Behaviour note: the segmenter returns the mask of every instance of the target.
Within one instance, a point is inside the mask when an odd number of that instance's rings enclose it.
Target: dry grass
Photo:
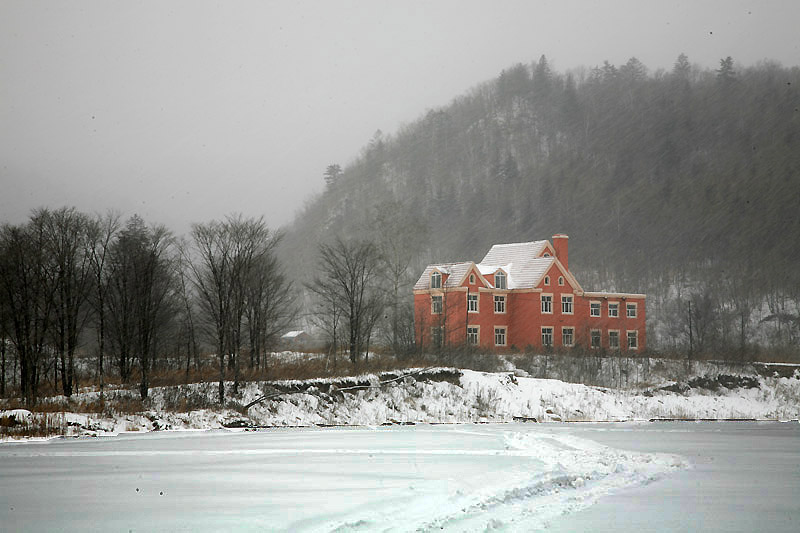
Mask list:
[[[65,434],[67,425],[63,414],[55,413],[36,413],[31,416],[30,420],[24,421],[18,421],[12,417],[0,417],[0,438],[9,438],[51,437]]]

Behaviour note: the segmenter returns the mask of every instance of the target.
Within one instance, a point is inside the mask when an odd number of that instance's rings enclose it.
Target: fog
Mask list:
[[[652,70],[669,69],[680,52],[700,66],[715,68],[722,57],[733,56],[739,64],[752,64],[766,58],[791,66],[800,55],[799,4],[792,2],[475,2],[243,2],[232,4],[205,2],[35,2],[0,3],[0,218],[5,222],[22,222],[35,207],[71,205],[88,212],[116,209],[186,232],[191,222],[206,221],[233,212],[261,216],[272,226],[286,224],[311,195],[324,189],[323,172],[330,163],[348,164],[378,129],[389,133],[516,63],[533,61],[544,53],[557,70],[598,66],[606,60],[619,65],[634,55]]]

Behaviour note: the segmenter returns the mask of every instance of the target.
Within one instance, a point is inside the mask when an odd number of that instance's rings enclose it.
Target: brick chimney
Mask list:
[[[568,261],[568,239],[569,237],[565,234],[556,234],[552,236],[552,241],[556,256],[566,269],[569,270]]]

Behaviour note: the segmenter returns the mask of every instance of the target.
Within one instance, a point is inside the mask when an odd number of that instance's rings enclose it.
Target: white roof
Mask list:
[[[430,276],[434,269],[450,274],[443,288],[458,287],[469,269],[474,265],[479,273],[486,278],[491,287],[494,283],[493,274],[501,269],[507,273],[507,289],[514,289],[535,288],[548,270],[555,261],[554,257],[539,257],[544,251],[549,242],[545,240],[522,243],[499,244],[492,247],[480,263],[476,264],[469,262],[429,265],[422,274],[415,285],[414,290],[430,289]]]
[[[541,255],[548,243],[547,240],[536,241],[521,243],[497,244],[492,246],[485,256],[481,261],[482,264],[501,265],[512,263],[521,263],[537,257]]]
[[[305,333],[303,330],[294,330],[286,333],[281,337],[287,339],[291,338],[295,338]]]

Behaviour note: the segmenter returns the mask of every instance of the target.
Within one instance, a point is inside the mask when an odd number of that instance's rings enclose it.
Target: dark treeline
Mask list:
[[[106,377],[112,375],[124,384],[138,382],[142,399],[147,398],[153,370],[176,366],[198,370],[202,346],[219,355],[220,403],[225,402],[224,379],[232,375],[235,389],[239,383],[241,367],[264,369],[268,354],[297,313],[290,292],[292,286],[274,252],[283,234],[270,231],[262,220],[230,216],[223,221],[194,225],[189,242],[177,240],[164,226],[148,225],[136,215],[124,222],[118,215],[90,216],[71,208],[35,210],[26,223],[0,226],[0,397],[17,392],[29,406],[35,403],[42,389],[59,392],[68,397],[78,390],[78,375],[94,375],[102,391]]]
[[[325,171],[326,191],[305,206],[287,237],[287,253],[298,265],[311,264],[316,250],[311,244],[335,235],[360,235],[379,243],[387,233],[404,242],[406,274],[398,277],[401,292],[410,296],[410,285],[426,262],[479,259],[493,243],[535,240],[563,231],[570,235],[570,266],[586,289],[647,292],[650,347],[718,357],[796,357],[800,331],[800,273],[797,248],[800,233],[800,70],[766,62],[745,68],[725,57],[717,69],[699,69],[681,54],[672,69],[651,72],[634,57],[626,63],[560,73],[552,70],[544,56],[530,64],[519,64],[387,137],[378,131],[359,157],[343,168],[335,163]],[[381,227],[393,209],[393,220]]]

